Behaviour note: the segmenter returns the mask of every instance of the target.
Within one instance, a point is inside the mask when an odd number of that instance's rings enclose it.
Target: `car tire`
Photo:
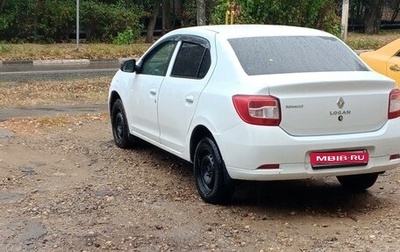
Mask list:
[[[371,173],[369,174],[352,175],[344,176],[338,176],[337,178],[341,185],[345,188],[354,191],[361,191],[365,190],[370,187],[373,186],[377,179],[379,174],[377,173]]]
[[[123,104],[121,100],[117,99],[114,103],[112,107],[111,113],[111,117],[112,131],[115,144],[119,147],[124,149],[132,147],[134,144],[134,137],[129,133],[129,129]]]
[[[231,201],[234,189],[234,181],[229,176],[227,172],[219,150],[215,142],[210,138],[206,137],[199,142],[195,150],[194,163],[194,172],[197,189],[201,197],[205,202],[213,204],[225,204]]]

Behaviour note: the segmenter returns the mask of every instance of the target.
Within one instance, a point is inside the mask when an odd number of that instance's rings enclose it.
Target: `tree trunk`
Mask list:
[[[3,12],[4,7],[5,5],[5,1],[7,0],[0,0],[0,13]]]
[[[170,0],[162,0],[162,35],[164,35],[167,31],[171,31],[172,29],[171,14],[170,16],[171,10]]]
[[[370,0],[368,5],[365,6],[364,21],[365,29],[365,33],[368,34],[378,34],[380,29],[381,20],[383,7],[383,1],[379,0]]]
[[[392,16],[390,21],[395,21],[397,17],[400,10],[400,8],[399,8],[395,10]]]
[[[181,27],[182,25],[182,14],[183,4],[183,0],[175,0],[173,2],[174,8],[174,12],[175,18],[174,16],[174,21],[173,25],[175,29],[177,27],[175,26]],[[178,24],[176,23],[178,20]]]
[[[197,10],[196,16],[197,18],[197,24],[198,26],[202,25],[206,25],[206,0],[196,0]]]
[[[393,0],[391,1],[390,2],[389,7],[394,11],[391,17],[391,20],[389,21],[395,21],[398,15],[400,8],[400,0]]]
[[[387,5],[390,9],[394,10],[398,8],[400,4],[400,0],[386,0],[388,1]]]
[[[147,43],[151,43],[153,42],[153,38],[154,30],[156,23],[159,11],[160,4],[160,0],[155,0],[154,8],[153,11],[152,16],[149,21],[148,28],[147,26],[146,38],[145,42]]]

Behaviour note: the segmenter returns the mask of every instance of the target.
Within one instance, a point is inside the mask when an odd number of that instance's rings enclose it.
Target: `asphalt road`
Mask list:
[[[0,66],[0,81],[13,82],[32,80],[57,80],[79,78],[86,78],[106,76],[113,76],[118,69],[120,64],[118,61],[106,61],[104,62],[97,62],[69,64],[54,64],[42,65],[20,64],[4,64]]]
[[[59,80],[68,79],[87,78],[103,76],[113,76],[118,69],[120,64],[118,61],[103,61],[101,62],[92,62],[84,64],[57,64],[37,65],[18,63],[20,64],[4,64],[0,65],[0,82],[5,82],[9,85],[17,84],[21,81],[34,80]],[[89,113],[92,112],[102,112],[107,111],[107,104],[94,104],[92,105],[66,106],[59,105],[55,106],[26,107],[1,109],[0,118],[0,122],[11,118],[48,115],[49,116],[61,114]],[[0,128],[0,139],[4,132]]]

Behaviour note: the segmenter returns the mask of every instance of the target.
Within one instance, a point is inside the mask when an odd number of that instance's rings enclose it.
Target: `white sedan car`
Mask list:
[[[286,180],[328,176],[336,176],[344,187],[355,190],[364,190],[374,184],[379,174],[399,166],[400,162],[400,91],[395,88],[395,82],[372,71],[342,41],[331,35],[321,31],[306,28],[265,25],[222,25],[185,28],[173,31],[162,37],[138,60],[126,60],[113,78],[109,92],[109,108],[113,134],[116,145],[122,148],[131,147],[138,143],[138,139],[144,140],[181,158],[193,163],[196,185],[202,200],[211,203],[224,203],[231,198],[236,180]]]

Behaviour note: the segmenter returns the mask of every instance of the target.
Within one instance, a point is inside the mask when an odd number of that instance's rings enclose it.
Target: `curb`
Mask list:
[[[8,66],[13,65],[17,65],[38,66],[61,65],[80,65],[101,64],[115,64],[119,63],[120,64],[126,60],[128,59],[126,58],[122,58],[118,59],[90,59],[92,60],[86,59],[76,59],[54,60],[20,60],[0,61],[0,67]]]
[[[33,61],[31,60],[25,60],[17,61],[11,60],[13,61],[2,61],[2,63],[0,64],[5,65],[28,65],[33,64]]]
[[[82,60],[36,60],[32,62],[33,66],[52,65],[86,65],[90,64],[90,60],[86,60],[84,59]]]

